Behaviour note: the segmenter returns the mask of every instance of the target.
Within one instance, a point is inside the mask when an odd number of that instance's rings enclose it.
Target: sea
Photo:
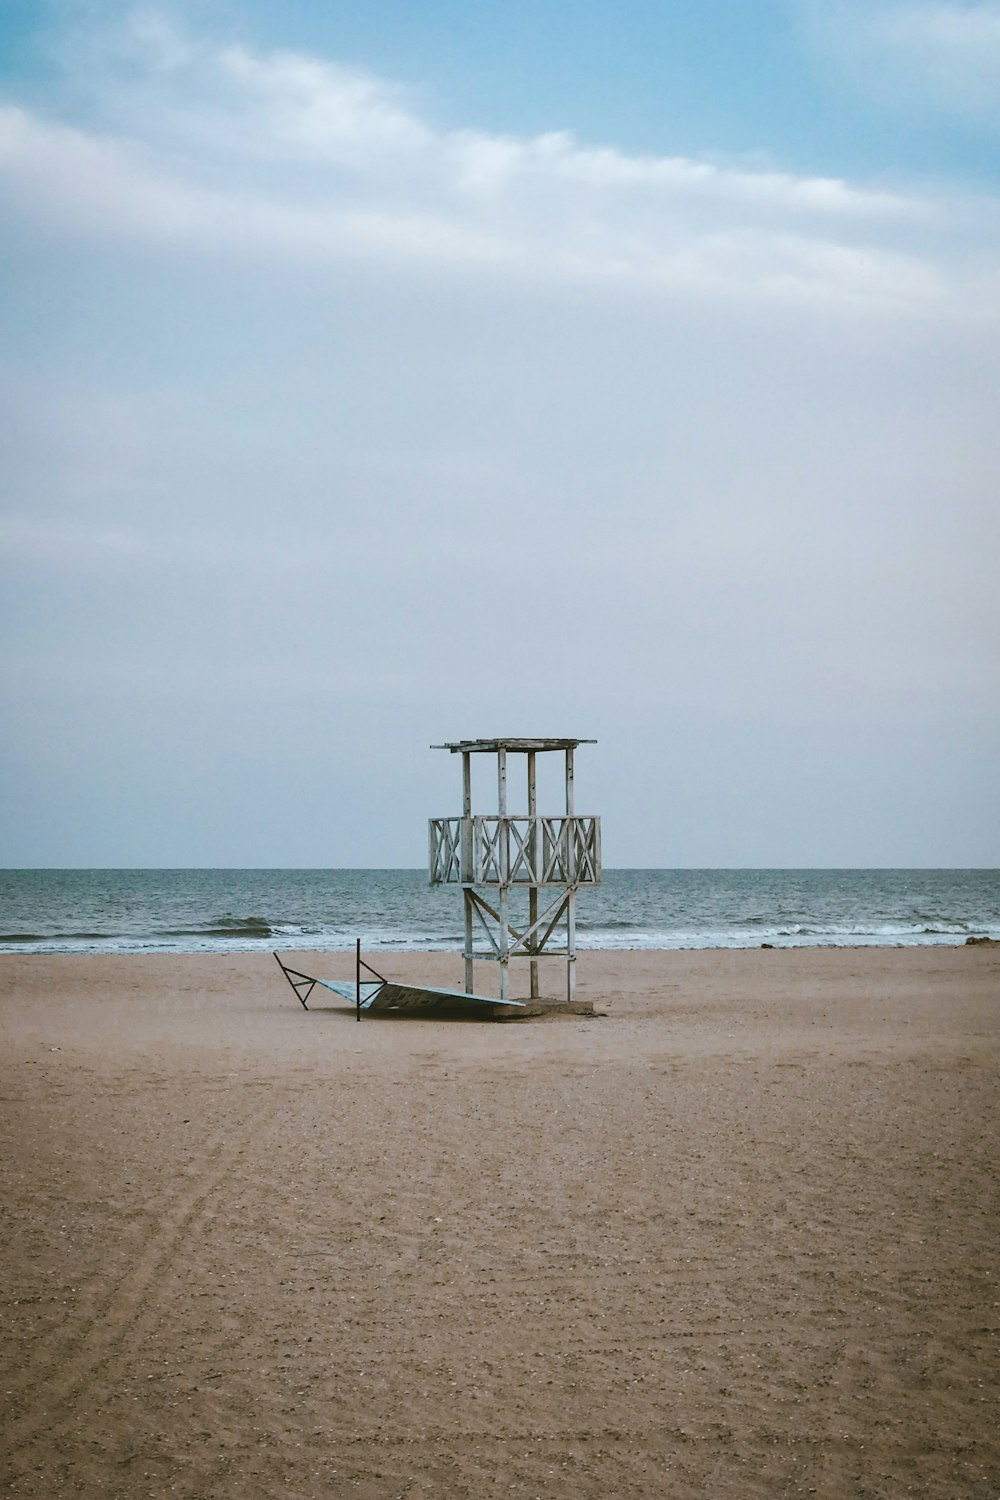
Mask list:
[[[425,871],[412,869],[28,869],[0,871],[0,951],[27,953],[163,953],[350,949],[359,937],[366,952],[460,950],[463,939],[461,892],[455,886],[430,887]],[[971,936],[1000,939],[1000,869],[937,869],[610,869],[599,887],[581,889],[577,898],[578,949],[711,949],[760,947],[961,945]]]

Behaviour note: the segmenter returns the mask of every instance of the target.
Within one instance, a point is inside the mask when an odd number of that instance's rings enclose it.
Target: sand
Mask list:
[[[582,955],[578,988],[605,1016],[498,1024],[384,1017],[361,1022],[336,1005],[303,1013],[268,956],[0,957],[3,1124],[3,1486],[14,1495],[245,1497],[599,1497],[911,1496],[995,1500],[1000,1491],[998,1215],[1000,948]],[[394,976],[459,982],[454,959],[413,955],[386,964]],[[316,959],[325,975],[350,977],[351,958]]]

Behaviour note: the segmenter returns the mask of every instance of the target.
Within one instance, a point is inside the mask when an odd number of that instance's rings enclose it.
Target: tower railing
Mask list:
[[[481,815],[468,819],[456,816],[429,820],[431,884],[468,884],[532,887],[599,884],[601,876],[600,817],[571,815],[542,816],[514,815]]]

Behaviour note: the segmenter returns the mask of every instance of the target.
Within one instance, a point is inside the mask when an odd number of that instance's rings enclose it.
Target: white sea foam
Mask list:
[[[24,953],[119,953],[350,950],[359,936],[367,952],[460,951],[463,945],[461,895],[456,888],[430,888],[422,871],[195,871],[0,871],[0,950]],[[775,947],[961,944],[970,936],[1000,937],[1000,871],[724,871],[611,870],[598,889],[580,890],[577,907],[579,950],[750,948],[766,943]],[[525,892],[512,902],[514,926],[527,926]]]

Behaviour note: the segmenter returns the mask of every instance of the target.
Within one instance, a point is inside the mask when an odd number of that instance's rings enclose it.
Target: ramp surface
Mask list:
[[[356,1006],[359,1010],[372,1013],[402,1011],[471,1009],[490,1013],[526,1010],[526,1002],[485,997],[446,987],[415,985],[387,980],[379,976],[373,981],[356,982],[327,980],[290,969],[275,952],[275,957],[286,978],[305,1009],[312,989],[318,985]],[[365,965],[369,973],[375,972]]]

